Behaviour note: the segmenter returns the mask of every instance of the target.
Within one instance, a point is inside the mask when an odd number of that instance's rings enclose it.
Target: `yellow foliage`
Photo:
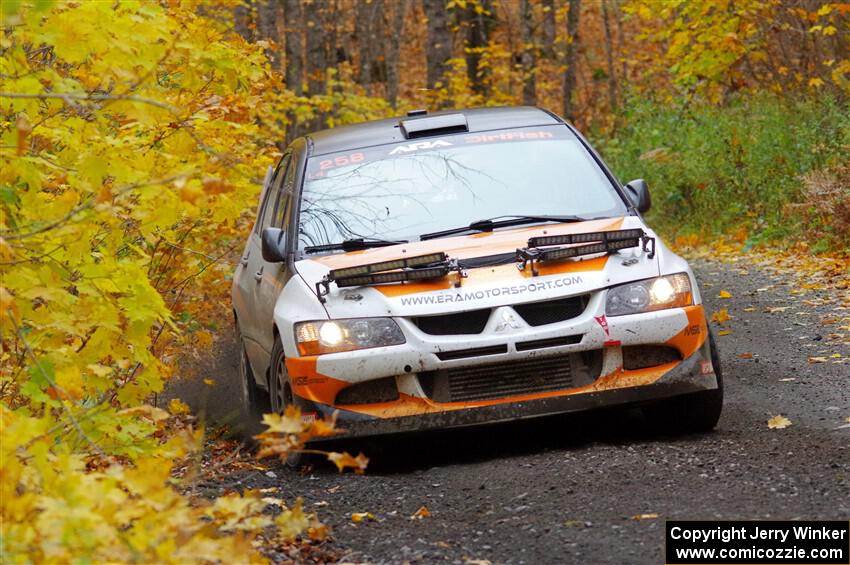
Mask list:
[[[170,369],[161,359],[185,344],[184,329],[194,331],[196,347],[208,349],[213,342],[207,322],[216,316],[209,294],[227,292],[221,282],[231,267],[228,259],[256,202],[260,176],[278,152],[274,142],[284,138],[278,116],[310,113],[317,101],[296,97],[283,89],[279,76],[271,71],[261,46],[249,44],[214,19],[197,15],[196,2],[25,2],[4,4],[0,64],[3,83],[0,99],[0,259],[3,263],[0,296],[2,467],[0,489],[4,562],[155,562],[160,563],[262,561],[251,545],[258,528],[272,528],[284,539],[322,528],[297,505],[275,518],[263,512],[266,505],[255,493],[234,494],[214,501],[192,500],[180,493],[172,473],[176,461],[200,449],[201,432],[192,430],[184,403],[171,400],[169,412],[142,402],[161,390]]]

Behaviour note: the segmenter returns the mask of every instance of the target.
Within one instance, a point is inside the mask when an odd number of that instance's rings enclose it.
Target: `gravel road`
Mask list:
[[[828,322],[849,315],[833,292],[799,289],[791,277],[743,269],[730,264],[695,262],[710,313],[725,307],[733,318],[722,327],[712,323],[716,335],[724,327],[732,332],[717,338],[726,381],[726,404],[719,426],[714,433],[687,437],[662,437],[649,433],[637,412],[612,411],[459,431],[412,435],[341,447],[351,450],[362,449],[373,459],[365,476],[341,475],[324,462],[301,474],[272,463],[269,471],[248,470],[227,479],[247,488],[279,487],[284,500],[299,496],[332,528],[333,540],[328,544],[349,562],[464,563],[471,559],[502,563],[662,563],[664,519],[820,518],[850,520],[850,368],[847,332]],[[233,346],[225,346],[215,358],[198,364],[198,379],[178,382],[171,391],[219,423],[233,416],[238,397]],[[768,429],[767,420],[781,413],[793,422],[786,429]],[[372,512],[376,520],[353,524],[350,518],[353,512]],[[421,519],[410,518],[423,505],[432,515]],[[216,386],[201,384],[204,376],[215,376]],[[719,299],[719,290],[731,292],[731,299]],[[826,362],[808,362],[811,356]]]

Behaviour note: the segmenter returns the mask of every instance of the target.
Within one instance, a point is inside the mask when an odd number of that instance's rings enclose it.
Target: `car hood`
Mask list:
[[[513,260],[505,264],[466,268],[467,277],[461,279],[455,272],[440,279],[339,289],[332,283],[323,303],[331,318],[378,316],[417,316],[456,312],[579,295],[621,283],[659,276],[658,256],[651,257],[638,246],[606,255],[597,255],[537,264],[538,275],[534,276],[529,267],[521,271]],[[652,238],[654,234],[636,215],[623,217],[564,224],[551,224],[406,243],[398,245],[304,259],[295,263],[296,270],[315,293],[317,285],[330,270],[444,251],[452,259],[465,260],[511,254],[525,246],[530,237],[641,228]]]

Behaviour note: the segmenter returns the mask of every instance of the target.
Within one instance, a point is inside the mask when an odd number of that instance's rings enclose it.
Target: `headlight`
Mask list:
[[[693,301],[689,277],[685,272],[673,275],[638,281],[614,287],[608,290],[606,306],[606,316],[615,316],[653,311],[692,305]]]
[[[315,355],[401,344],[405,343],[405,337],[396,322],[390,318],[363,318],[339,320],[302,322],[295,325],[295,337],[297,346],[301,355]]]

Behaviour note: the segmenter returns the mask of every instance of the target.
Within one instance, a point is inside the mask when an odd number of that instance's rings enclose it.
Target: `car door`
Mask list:
[[[238,279],[239,292],[244,298],[244,307],[239,320],[239,324],[248,357],[258,383],[265,383],[265,368],[268,363],[269,350],[264,347],[263,333],[272,329],[257,302],[259,287],[263,279],[265,268],[261,250],[261,235],[263,230],[271,224],[280,195],[284,177],[291,159],[291,153],[286,153],[281,159],[273,175],[258,213],[257,221],[251,233],[246,251],[241,260],[242,267]]]
[[[260,258],[262,276],[257,288],[254,303],[257,310],[257,318],[264,326],[264,331],[257,337],[262,348],[266,353],[264,363],[256,365],[262,370],[264,375],[270,361],[270,354],[275,342],[273,313],[279,296],[284,286],[294,273],[293,263],[289,254],[287,261],[280,263],[269,263]],[[283,179],[278,200],[268,227],[281,228],[284,232],[283,246],[291,253],[293,245],[290,223],[292,219],[296,181],[298,174],[298,152],[296,147],[292,159],[283,175]]]

